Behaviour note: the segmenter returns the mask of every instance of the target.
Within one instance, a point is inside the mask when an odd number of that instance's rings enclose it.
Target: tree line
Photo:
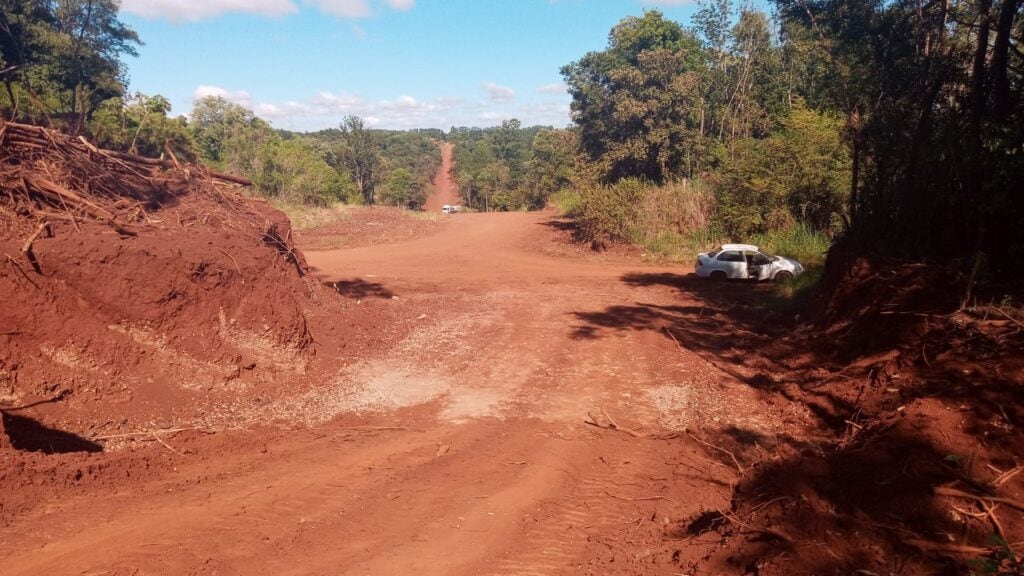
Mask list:
[[[524,128],[518,120],[512,118],[493,128],[453,127],[447,136],[453,144],[454,176],[465,204],[477,210],[526,210],[543,208],[551,196],[571,184],[574,147],[573,135],[569,131],[537,126]]]

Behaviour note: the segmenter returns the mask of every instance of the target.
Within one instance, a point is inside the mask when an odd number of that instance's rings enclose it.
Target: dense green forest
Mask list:
[[[454,176],[466,205],[480,210],[514,210],[543,208],[551,196],[570,186],[573,169],[574,135],[568,131],[541,127],[523,128],[518,120],[505,120],[499,127],[485,129],[461,127],[452,129],[448,137],[454,145]]]
[[[368,129],[358,117],[343,118],[336,129],[304,134],[276,130],[245,108],[216,97],[197,101],[189,117],[171,117],[166,98],[127,93],[124,58],[135,54],[141,38],[119,20],[116,0],[0,0],[0,111],[9,118],[53,125],[95,138],[101,145],[152,156],[171,153],[250,177],[260,194],[290,202],[421,205],[440,160],[436,142],[446,138],[455,144],[455,176],[466,204],[478,210],[538,209],[554,201],[576,217],[581,235],[596,245],[622,240],[652,247],[692,246],[720,239],[839,238],[859,250],[920,257],[959,258],[1019,277],[1024,273],[1011,263],[1024,253],[1024,116],[1021,0],[921,0],[880,3],[864,0],[773,0],[773,14],[722,0],[706,0],[688,24],[672,22],[655,10],[625,18],[610,30],[607,46],[564,66],[561,71],[572,99],[572,128],[525,127],[511,119],[497,127],[395,132]]]

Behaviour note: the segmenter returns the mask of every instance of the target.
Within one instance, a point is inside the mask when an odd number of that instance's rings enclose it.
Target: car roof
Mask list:
[[[720,247],[723,250],[751,251],[756,252],[760,250],[756,245],[742,244],[724,244]]]

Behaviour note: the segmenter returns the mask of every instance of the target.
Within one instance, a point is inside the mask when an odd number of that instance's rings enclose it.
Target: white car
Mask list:
[[[797,261],[787,258],[765,254],[757,246],[745,244],[724,244],[717,250],[711,252],[698,254],[694,272],[699,276],[714,279],[727,279],[781,280],[794,277],[804,272],[803,266]]]

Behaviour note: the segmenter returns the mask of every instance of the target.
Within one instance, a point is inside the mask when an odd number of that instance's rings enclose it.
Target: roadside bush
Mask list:
[[[682,246],[693,246],[695,238],[711,228],[711,218],[714,211],[714,198],[705,187],[692,181],[681,180],[658,186],[639,179],[627,178],[610,185],[589,185],[577,188],[579,202],[576,212],[582,238],[600,246],[616,240],[645,246],[650,251],[662,254],[672,254],[680,251]]]
[[[806,266],[814,266],[823,265],[827,252],[831,245],[831,238],[803,222],[800,222],[783,229],[751,237],[751,242],[770,253],[782,255],[796,259]]]
[[[715,203],[714,198],[706,188],[695,182],[687,180],[681,180],[646,189],[639,208],[640,221],[644,242],[649,242],[666,231],[682,236],[688,236],[698,230],[705,229],[710,225]]]
[[[580,193],[577,189],[569,188],[565,188],[553,194],[549,199],[549,203],[556,207],[564,216],[574,218],[578,216],[580,212],[582,201]]]
[[[581,201],[578,222],[580,236],[596,247],[604,247],[613,241],[623,241],[638,244],[643,240],[640,224],[640,206],[649,184],[637,178],[626,178],[610,185],[587,184],[579,189]]]

